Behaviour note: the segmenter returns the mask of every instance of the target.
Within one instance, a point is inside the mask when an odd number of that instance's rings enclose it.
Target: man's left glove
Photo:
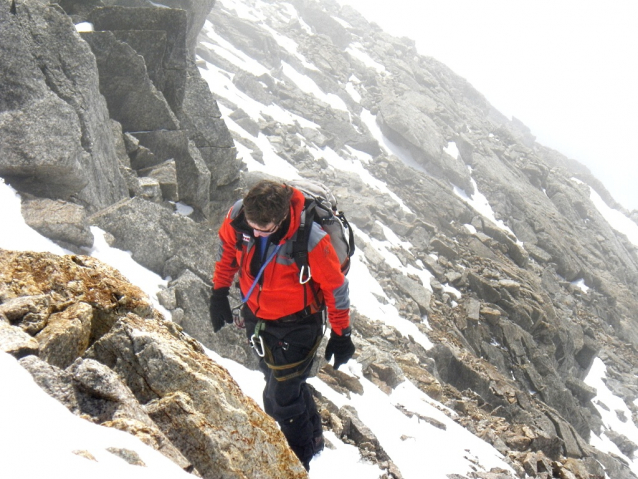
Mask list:
[[[348,361],[353,355],[356,350],[351,338],[351,327],[348,327],[343,330],[341,335],[338,335],[332,330],[325,352],[325,359],[329,362],[334,354],[335,359],[334,364],[334,369],[338,369],[342,365],[348,362]]]
[[[229,294],[229,287],[223,288],[213,289],[210,301],[210,316],[214,331],[215,332],[219,331],[226,323],[233,323],[233,318],[228,296]]]

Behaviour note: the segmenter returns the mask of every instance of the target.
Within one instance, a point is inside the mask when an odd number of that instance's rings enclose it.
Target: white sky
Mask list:
[[[528,126],[539,142],[585,164],[624,207],[638,210],[638,189],[634,185],[638,175],[638,154],[633,144],[638,128],[638,95],[635,88],[638,83],[638,5],[634,0],[616,0],[612,2],[563,0],[538,0],[530,3],[517,0],[448,0],[444,2],[429,0],[338,0],[342,4],[350,4],[393,36],[406,36],[415,39],[419,53],[434,57],[465,78],[507,117],[515,116]]]

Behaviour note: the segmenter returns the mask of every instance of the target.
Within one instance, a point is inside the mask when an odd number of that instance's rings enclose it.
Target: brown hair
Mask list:
[[[266,226],[271,223],[277,225],[283,221],[288,214],[290,209],[290,202],[293,192],[292,188],[284,184],[268,180],[261,180],[252,187],[245,197],[243,203],[245,216],[247,220],[259,226]]]

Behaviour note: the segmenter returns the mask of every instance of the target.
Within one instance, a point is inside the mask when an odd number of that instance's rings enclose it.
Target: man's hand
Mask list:
[[[332,331],[325,351],[325,359],[329,362],[334,354],[335,358],[334,363],[334,369],[338,369],[342,365],[348,362],[348,361],[353,355],[356,350],[351,338],[351,327],[342,330],[341,336]]]
[[[219,288],[217,289],[213,289],[212,295],[210,301],[210,313],[211,321],[213,326],[214,332],[218,332],[226,323],[232,323],[233,319],[232,312],[230,307],[228,295],[229,295],[229,288]]]

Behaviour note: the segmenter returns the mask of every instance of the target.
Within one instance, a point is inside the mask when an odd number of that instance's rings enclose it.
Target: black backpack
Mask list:
[[[293,243],[293,256],[300,270],[300,280],[302,284],[308,282],[312,276],[310,267],[308,263],[308,244],[312,223],[316,221],[330,237],[331,242],[340,261],[343,274],[347,274],[350,267],[350,259],[355,251],[354,233],[343,212],[338,210],[337,200],[328,188],[324,184],[308,180],[294,180],[287,183],[291,186],[301,191],[306,198],[296,239]]]

